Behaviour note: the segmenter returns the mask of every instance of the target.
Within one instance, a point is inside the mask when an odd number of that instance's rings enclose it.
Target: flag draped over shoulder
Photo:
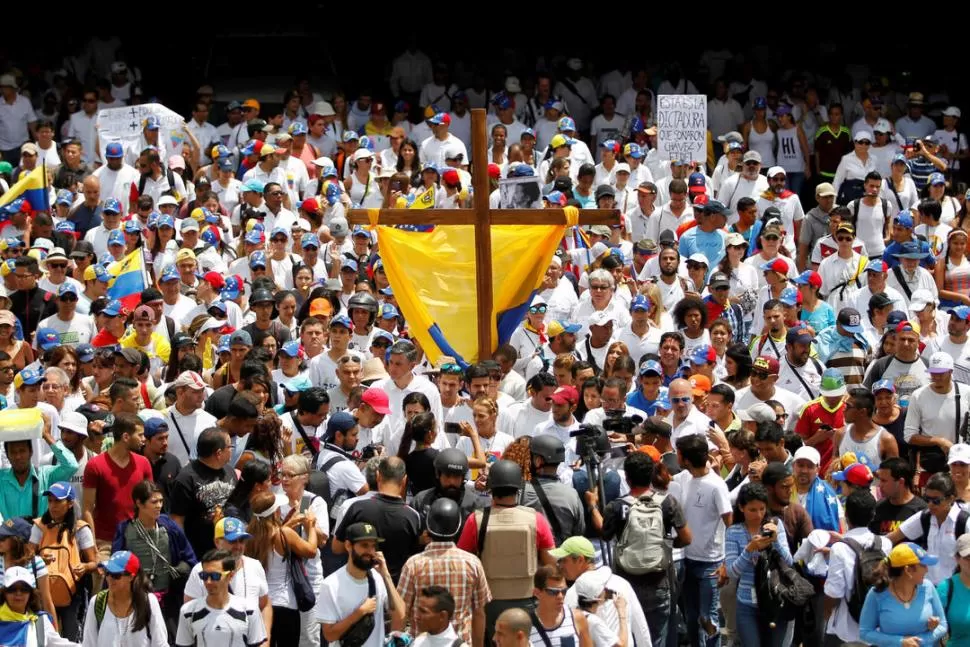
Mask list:
[[[25,647],[28,643],[28,636],[41,630],[37,623],[43,623],[43,617],[32,613],[22,614],[13,611],[4,604],[0,609],[0,647]]]
[[[412,336],[417,339],[432,363],[442,355],[449,355],[464,365],[476,362],[478,350],[477,298],[474,225],[439,225],[428,233],[417,233],[387,226],[378,226],[378,236],[383,264]],[[493,311],[491,318],[494,326],[492,337],[498,344],[505,343],[524,318],[525,313],[563,236],[564,225],[492,225],[491,230]]]
[[[147,287],[143,249],[139,247],[119,261],[112,264],[106,269],[113,277],[109,283],[108,296],[112,299],[120,300],[131,311],[139,304],[141,292]]]
[[[0,207],[5,207],[20,199],[29,204],[31,212],[40,211],[49,211],[50,207],[49,200],[49,192],[46,182],[45,166],[39,165],[12,186],[0,198]]]

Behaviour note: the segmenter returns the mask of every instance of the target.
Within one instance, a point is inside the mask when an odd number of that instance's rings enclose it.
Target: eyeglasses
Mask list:
[[[67,263],[47,263],[47,268],[50,269],[66,269],[67,267]]]
[[[545,587],[544,590],[545,593],[552,596],[564,595],[568,591],[567,587]]]
[[[693,398],[690,396],[685,396],[683,397],[674,397],[668,398],[672,404],[684,404],[692,402]]]
[[[280,475],[281,479],[290,479],[297,478],[300,476],[307,474],[307,472],[293,473],[286,472],[282,472]]]
[[[788,413],[779,413],[777,414],[776,415],[776,420],[782,419],[786,419],[790,416],[789,415]]]
[[[947,497],[930,497],[924,495],[924,499],[927,503],[935,505],[940,505]]]
[[[608,290],[610,289],[608,285],[590,285],[589,289],[592,290]]]
[[[767,371],[752,371],[749,377],[756,378],[762,380],[768,379],[770,375]]]
[[[199,573],[200,580],[204,582],[208,581],[217,582],[221,581],[224,577],[231,574],[231,571],[203,572],[205,571]]]
[[[547,305],[541,305],[539,306],[532,306],[528,309],[530,314],[545,314],[547,311]]]

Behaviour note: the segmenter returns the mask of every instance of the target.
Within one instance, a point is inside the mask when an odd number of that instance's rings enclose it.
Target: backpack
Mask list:
[[[922,531],[922,536],[916,541],[925,551],[927,548],[928,536],[931,524],[931,514],[929,510],[925,508],[920,514],[920,519]],[[954,536],[958,538],[966,533],[968,519],[970,519],[970,512],[963,510],[959,511],[955,524],[955,532]]]
[[[879,548],[878,538],[874,538],[870,547],[864,547],[854,539],[845,538],[841,541],[851,548],[855,555],[856,561],[853,579],[853,586],[851,594],[846,600],[851,617],[858,623],[868,590],[879,580],[876,572],[877,568],[885,560],[885,555]]]
[[[48,551],[53,554],[53,560],[47,566],[49,578],[49,586],[53,603],[57,607],[62,607],[70,604],[78,589],[78,581],[74,574],[73,568],[82,563],[79,547],[76,538],[77,531],[88,526],[84,521],[76,521],[74,538],[70,538],[67,531],[61,532],[60,525],[52,528],[45,525],[39,518],[34,523],[41,532],[41,538],[38,544],[38,552]]]
[[[95,606],[95,616],[97,629],[100,630],[108,604],[108,590],[101,590],[95,597],[94,608]],[[152,639],[151,628],[151,623],[150,620],[145,626],[145,630],[148,643],[150,644]]]
[[[328,506],[329,515],[331,520],[335,521],[335,511],[339,507],[349,498],[357,494],[346,489],[335,491],[329,481],[327,473],[334,465],[343,460],[349,460],[344,456],[339,454],[329,458],[321,467],[320,469],[311,471],[311,483],[308,484],[308,490],[322,497]],[[309,484],[313,486],[311,490]]]
[[[787,621],[793,619],[815,594],[815,587],[792,567],[784,562],[772,546],[762,552],[755,566],[755,581],[756,593],[760,609],[765,611],[771,621]]]
[[[888,216],[889,212],[889,202],[884,198],[880,197],[880,204],[882,209],[884,221],[883,226],[883,235],[886,236],[889,220]],[[853,225],[858,228],[858,214],[862,197],[860,196],[859,198],[854,200],[848,205],[851,210],[853,219]]]
[[[629,505],[626,524],[615,546],[615,563],[625,574],[640,575],[666,572],[670,562],[662,510],[662,503],[666,495],[658,493],[651,492],[641,496],[631,503],[621,500],[624,505]]]
[[[528,598],[533,591],[533,577],[538,565],[538,558],[536,546],[536,521],[538,513],[533,509],[521,506],[489,508],[474,513],[478,530],[478,553],[493,595],[495,599],[508,600]]]

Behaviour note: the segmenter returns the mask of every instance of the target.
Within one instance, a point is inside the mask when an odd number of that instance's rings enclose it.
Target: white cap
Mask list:
[[[709,267],[710,265],[710,259],[702,253],[696,252],[689,256],[687,260],[692,262],[699,263],[703,264]]]
[[[918,312],[923,310],[928,304],[939,305],[933,294],[927,289],[916,289],[912,294],[909,306],[909,311],[914,312]]]
[[[312,163],[316,166],[323,168],[328,166],[331,167],[336,167],[332,159],[326,156],[321,156],[321,157],[314,159]]]
[[[167,205],[178,206],[178,202],[173,196],[169,195],[164,195],[159,198],[157,205],[159,207]]]
[[[960,108],[954,106],[950,106],[945,109],[941,115],[945,116],[960,118],[961,116],[961,112]]]
[[[0,75],[0,87],[17,87],[16,78],[11,74]]]
[[[582,574],[574,583],[577,596],[580,600],[593,601],[600,599],[606,587],[607,582],[612,574],[610,570],[602,568],[587,571]]]
[[[276,494],[274,503],[268,508],[260,513],[253,513],[256,518],[266,518],[271,516],[279,509],[283,506],[288,504],[288,497],[284,494]]]
[[[295,223],[299,229],[305,232],[313,232],[312,226],[306,218],[299,218]]]
[[[820,464],[820,453],[813,447],[804,445],[794,452],[793,460],[805,459],[810,461],[817,466]]]
[[[590,249],[590,256],[594,261],[599,258],[605,254],[609,253],[610,248],[605,244],[601,242],[596,242]]]
[[[610,323],[615,323],[616,319],[611,309],[610,310],[596,311],[592,313],[588,319],[588,326],[604,326]]]
[[[782,167],[778,166],[774,166],[769,169],[767,173],[767,177],[772,178],[779,174],[787,176],[786,171]]]
[[[939,351],[931,356],[927,370],[931,374],[939,374],[953,371],[954,367],[953,358],[945,352]]]
[[[26,584],[31,588],[36,588],[36,581],[33,575],[30,571],[22,567],[16,566],[5,569],[3,580],[3,584],[4,588],[9,588],[18,582],[22,582]]]
[[[353,153],[352,160],[355,162],[361,159],[374,157],[374,153],[369,150],[365,148],[359,148]]]
[[[82,414],[75,411],[68,411],[60,416],[58,425],[61,430],[67,430],[88,437],[87,426],[87,420]]]
[[[42,249],[51,254],[55,248],[54,243],[50,239],[44,238],[36,238],[32,244],[32,248],[37,249]],[[64,250],[60,249],[61,253],[63,254]]]
[[[559,268],[562,268],[563,264],[562,260],[559,256],[555,255],[553,255],[550,261],[550,264],[555,266]]]
[[[948,455],[948,464],[961,463],[970,464],[970,445],[962,443],[958,443],[951,446]]]
[[[744,409],[737,411],[738,418],[743,422],[775,422],[777,417],[773,408],[769,405],[763,402],[758,402]]]
[[[873,127],[873,131],[875,132],[892,133],[892,127],[889,121],[883,118],[879,118]]]
[[[574,71],[578,71],[582,69],[582,59],[574,57],[567,60],[566,64],[569,69]]]
[[[312,114],[323,116],[335,116],[336,114],[334,109],[330,103],[326,101],[320,101],[315,103],[313,107]]]
[[[617,163],[614,169],[614,173],[622,172],[631,173],[631,169],[628,163],[624,162],[619,162],[621,163]]]
[[[873,136],[871,132],[863,130],[860,130],[855,136],[853,140],[857,142],[865,140],[871,141],[873,140]]]
[[[514,76],[508,76],[505,80],[504,86],[506,91],[510,93],[517,93],[521,92],[521,85],[518,77]]]
[[[547,301],[539,294],[536,294],[531,303],[530,302],[530,307],[535,307],[541,305],[547,305]]]
[[[182,387],[188,387],[197,390],[203,390],[207,387],[205,383],[197,372],[191,371],[183,371],[176,379],[172,385],[177,388]],[[203,326],[203,330],[206,329],[207,324]],[[218,320],[210,319],[210,321],[216,321]]]

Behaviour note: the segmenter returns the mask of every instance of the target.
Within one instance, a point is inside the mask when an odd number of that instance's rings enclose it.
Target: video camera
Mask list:
[[[598,454],[610,452],[610,442],[604,427],[588,424],[582,424],[578,429],[570,432],[569,436],[576,439],[576,454],[583,458],[585,463],[592,462],[588,458],[595,458]]]
[[[643,423],[644,419],[640,415],[624,416],[625,410],[609,410],[605,412],[607,417],[603,422],[602,426],[607,432],[620,434],[630,436],[641,432],[635,430]]]

